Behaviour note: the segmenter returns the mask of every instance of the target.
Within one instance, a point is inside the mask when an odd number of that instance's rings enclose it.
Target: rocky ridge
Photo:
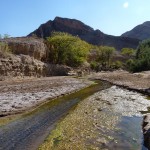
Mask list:
[[[135,27],[131,30],[127,32],[126,32],[120,36],[125,37],[135,38],[140,40],[144,40],[150,38],[150,21],[146,21],[148,22],[144,22],[144,23],[139,25]]]

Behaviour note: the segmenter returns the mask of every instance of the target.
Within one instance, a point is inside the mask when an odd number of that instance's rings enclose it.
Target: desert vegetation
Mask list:
[[[106,70],[113,70],[121,68],[129,71],[134,72],[146,71],[150,69],[150,39],[142,41],[136,49],[126,47],[121,49],[120,51],[115,49],[114,47],[106,46],[103,45],[99,46],[93,45],[86,42],[82,40],[77,36],[74,36],[70,34],[63,32],[52,32],[51,36],[46,38],[45,41],[44,39],[47,49],[47,54],[46,61],[49,63],[53,64],[66,65],[75,68],[79,67],[79,68],[84,64],[88,64],[89,68],[97,72],[99,71]],[[5,40],[6,39],[10,37],[8,34],[3,34],[5,35],[0,35],[0,53],[1,57],[7,56],[10,53],[12,53],[12,51]],[[119,53],[119,58],[118,56]]]
[[[72,67],[76,67],[81,65],[82,63],[86,61],[90,49],[90,45],[84,41],[83,41],[78,37],[70,35],[70,34],[58,32],[53,32],[51,37],[48,37],[46,41],[46,43],[48,47],[48,54],[49,52],[48,58],[49,62],[56,64],[64,64]]]
[[[8,34],[3,34],[5,35],[0,34],[0,39],[5,39],[10,37],[10,35]]]
[[[98,71],[103,69],[110,68],[112,63],[111,60],[115,50],[115,48],[107,46],[97,46],[91,45],[86,42],[81,40],[78,36],[73,36],[67,33],[55,32],[53,32],[51,37],[48,37],[46,41],[46,44],[48,48],[48,60],[50,63],[57,64],[64,64],[73,67],[77,67],[81,66],[84,62],[87,62],[91,64],[91,68]]]
[[[136,53],[136,55],[134,59],[129,59],[127,62],[127,66],[128,66],[130,71],[135,72],[145,71],[150,70],[150,39],[146,40],[145,40],[141,42],[137,48]]]
[[[0,43],[0,57],[4,57],[5,55],[5,58],[8,54],[12,52],[7,43],[1,42]]]
[[[90,55],[89,56],[89,61],[91,65],[91,68],[97,71],[104,70],[112,67],[112,56],[114,55],[115,49],[115,48],[107,46],[94,46],[94,47],[91,51]]]

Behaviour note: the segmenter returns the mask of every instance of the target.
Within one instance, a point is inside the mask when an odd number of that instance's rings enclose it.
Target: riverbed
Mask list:
[[[68,150],[72,149],[81,150],[89,150],[87,149],[94,150],[137,150],[146,149],[143,145],[142,126],[143,114],[147,112],[147,107],[150,106],[150,101],[148,101],[146,97],[138,93],[129,91],[115,86],[111,86],[111,87],[95,93],[91,96],[79,103],[75,110],[70,113],[64,120],[57,125],[56,129],[52,131],[52,132],[45,142],[40,148],[40,150],[61,150],[63,149]]]
[[[72,93],[88,86],[92,83],[91,82],[83,79],[72,78],[72,77],[59,76],[57,77],[52,77],[38,78],[34,78],[15,80],[1,81],[0,84],[0,116],[3,116],[10,115],[26,111],[31,109],[34,107],[36,107],[42,103],[46,102],[48,98],[49,99],[57,98],[57,97]]]
[[[110,86],[110,84],[102,82],[101,84],[94,84],[78,92],[55,99],[51,100],[51,99],[44,104],[39,107],[28,113],[25,113],[21,115],[16,115],[11,118],[11,115],[10,117],[10,121],[5,123],[1,126],[0,127],[0,150],[11,150],[9,149],[16,150],[33,150],[38,148],[38,147],[44,140],[52,130],[55,126],[56,123],[65,116],[66,116],[69,111],[76,108],[74,107],[82,100],[86,98],[94,93],[98,91],[106,88]],[[3,119],[3,116],[0,120],[5,120],[5,116]]]
[[[143,141],[141,126],[144,113],[147,113],[147,109],[150,105],[150,101],[147,100],[147,97],[140,94],[136,92],[129,91],[110,84],[106,82],[98,82],[99,83],[93,85],[78,92],[52,100],[31,112],[22,115],[0,127],[0,149],[11,150],[11,149],[20,150],[32,150],[36,149],[40,146],[40,150],[63,150],[61,149],[70,150],[70,149],[77,150],[85,150],[89,149],[104,150],[124,150],[128,149],[137,150],[144,148],[142,143]],[[44,142],[44,144],[41,147],[40,145]],[[46,138],[49,135],[47,139]]]

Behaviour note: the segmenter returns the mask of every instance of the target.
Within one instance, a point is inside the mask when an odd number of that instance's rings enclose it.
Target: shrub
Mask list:
[[[9,47],[7,43],[1,42],[0,43],[0,50],[1,56],[4,55],[9,54],[7,53],[11,53],[11,49]]]
[[[122,55],[127,56],[134,56],[136,51],[134,49],[130,48],[122,48],[121,53]]]
[[[53,32],[51,37],[48,37],[46,43],[48,46],[49,50],[49,54],[48,58],[51,63],[58,64],[64,64],[72,67],[76,67],[79,66],[85,62],[87,58],[88,52],[89,54],[90,45],[84,41],[83,41],[78,37],[73,36],[69,34],[60,32]]]
[[[97,71],[98,71],[99,66],[98,62],[94,61],[93,60],[90,64],[91,69]]]
[[[140,43],[137,49],[136,56],[136,58],[133,62],[131,66],[131,71],[136,72],[145,71],[150,70],[150,39],[146,40],[145,40]]]
[[[114,69],[118,69],[123,67],[123,63],[120,61],[117,61],[113,62],[113,63],[111,67]]]

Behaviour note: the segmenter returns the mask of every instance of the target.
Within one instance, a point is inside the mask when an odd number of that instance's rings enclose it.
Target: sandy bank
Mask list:
[[[47,78],[31,79],[2,81],[0,83],[0,114],[1,116],[15,113],[20,112],[37,105],[49,99],[55,98],[59,96],[71,93],[87,86],[91,83],[81,79],[77,79],[69,77],[49,77]]]

